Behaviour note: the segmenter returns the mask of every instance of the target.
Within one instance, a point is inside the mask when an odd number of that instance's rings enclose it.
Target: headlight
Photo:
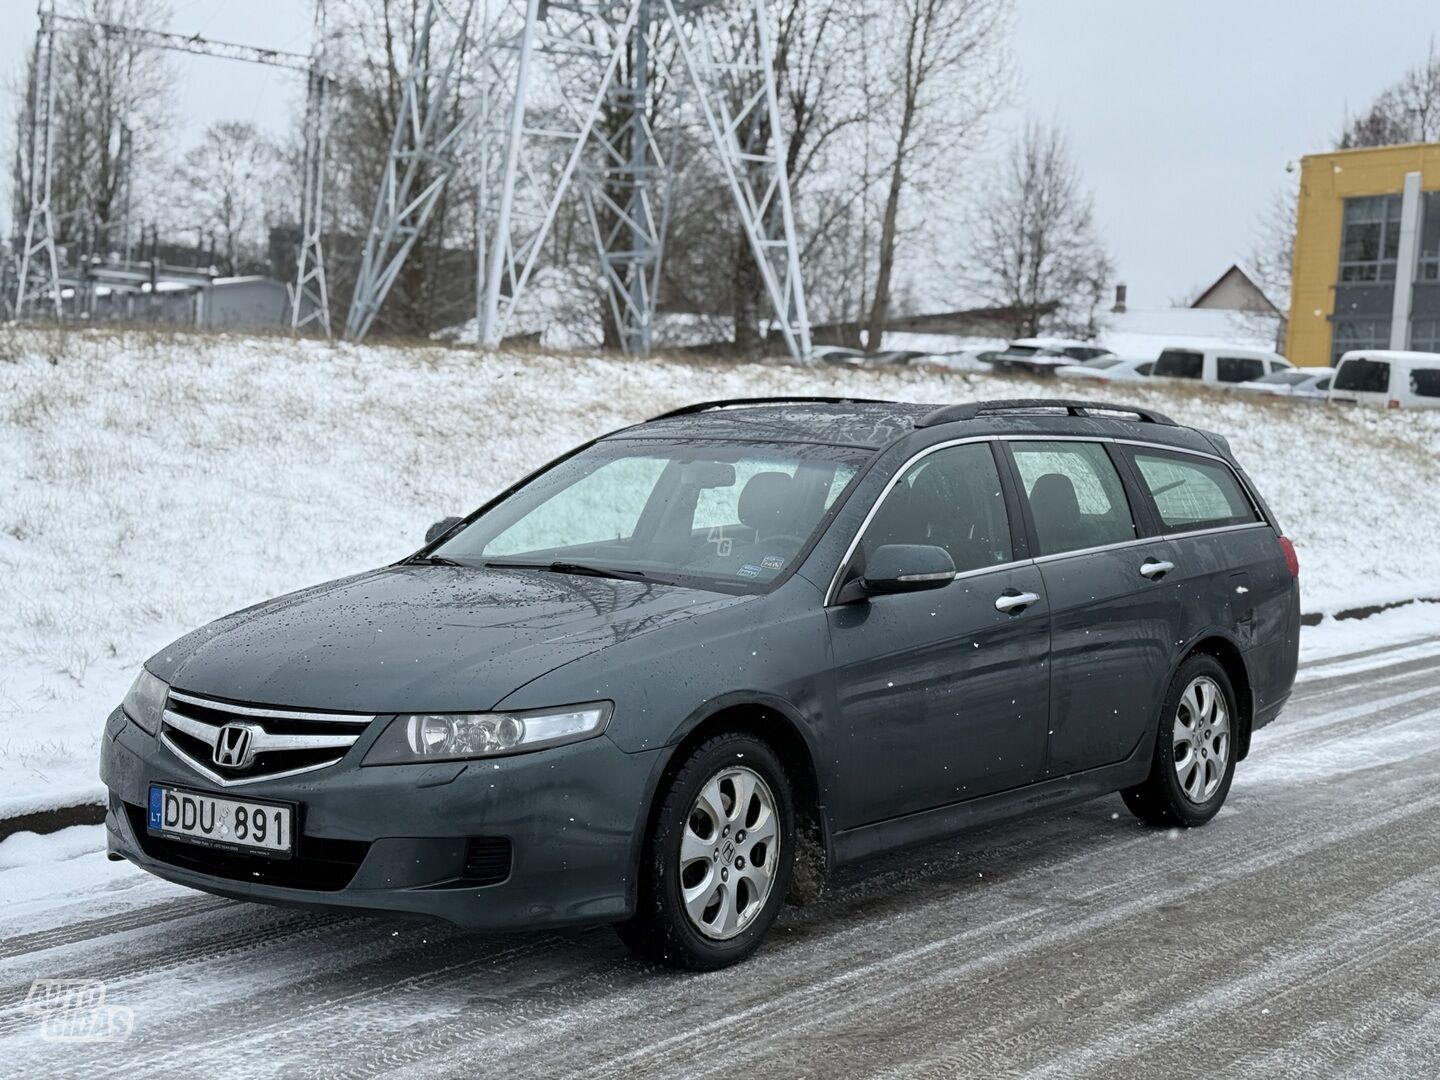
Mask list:
[[[123,701],[122,706],[125,713],[133,723],[152,736],[158,729],[169,691],[168,685],[142,668]]]
[[[532,712],[459,714],[404,714],[395,716],[368,752],[362,764],[377,765],[471,759],[518,753],[592,738],[603,732],[613,710],[609,701]]]

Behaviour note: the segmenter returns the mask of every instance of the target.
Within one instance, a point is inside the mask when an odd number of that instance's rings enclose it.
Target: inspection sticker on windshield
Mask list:
[[[783,557],[776,555],[767,555],[761,560],[761,565],[764,569],[771,570],[779,570],[783,568],[785,561]]]
[[[757,578],[762,571],[762,567],[752,564],[746,564],[736,571],[737,576],[748,578]]]

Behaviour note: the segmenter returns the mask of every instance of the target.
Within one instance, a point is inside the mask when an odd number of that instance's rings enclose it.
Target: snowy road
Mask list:
[[[785,913],[769,947],[739,969],[699,977],[654,973],[630,959],[606,929],[537,936],[467,938],[451,928],[263,908],[190,893],[102,861],[97,828],[6,845],[0,876],[0,1076],[736,1076],[1259,1076],[1440,1077],[1440,638],[1309,663],[1281,720],[1258,736],[1224,811],[1208,828],[1180,835],[1142,829],[1112,796],[1055,816],[1007,824],[850,873],[818,905]],[[103,979],[108,1003],[133,1010],[133,1034],[124,1043],[49,1043],[20,1005],[35,977]]]

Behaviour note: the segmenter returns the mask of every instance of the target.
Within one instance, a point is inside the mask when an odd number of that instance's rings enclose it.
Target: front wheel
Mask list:
[[[1193,827],[1205,824],[1219,811],[1229,791],[1234,775],[1237,713],[1233,688],[1221,663],[1209,655],[1197,654],[1184,662],[1174,677],[1161,714],[1150,774],[1142,784],[1121,792],[1127,807],[1140,819],[1155,826]]]
[[[677,968],[711,971],[740,961],[756,949],[777,916],[788,888],[793,864],[794,811],[791,787],[782,764],[770,746],[743,733],[726,733],[709,738],[692,752],[662,792],[643,854],[635,917],[616,927],[624,943],[649,960]]]

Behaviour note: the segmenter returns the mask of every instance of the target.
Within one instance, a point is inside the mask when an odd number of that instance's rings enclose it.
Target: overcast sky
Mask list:
[[[1347,111],[1361,108],[1408,67],[1423,60],[1431,37],[1440,36],[1440,5],[1434,0],[1308,0],[1286,3],[1244,0],[1018,0],[1014,53],[1020,81],[1019,100],[997,130],[995,145],[1029,113],[1062,123],[1096,201],[1101,226],[1136,306],[1161,307],[1211,280],[1250,249],[1257,218],[1286,180],[1285,166],[1307,152],[1326,149]],[[217,60],[182,58],[176,62],[186,113],[174,134],[180,149],[213,119],[249,119],[278,132],[299,102],[297,79],[288,72]],[[308,4],[297,0],[174,0],[173,30],[304,52],[309,38]],[[0,0],[0,67],[6,76],[0,98],[7,129],[14,108],[11,92],[35,29],[33,0]]]

